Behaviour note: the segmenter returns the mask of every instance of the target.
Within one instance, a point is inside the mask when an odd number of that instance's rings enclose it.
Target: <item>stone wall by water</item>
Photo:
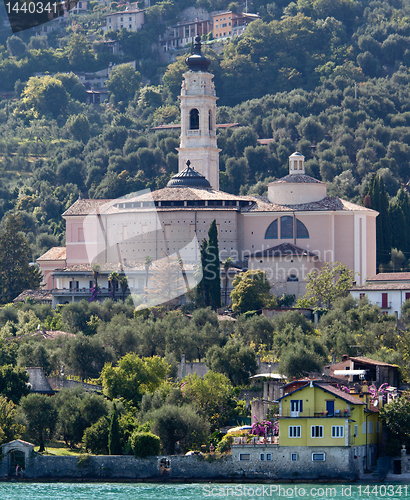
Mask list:
[[[277,447],[270,460],[259,460],[261,451],[255,447],[248,460],[240,460],[240,453],[249,453],[249,447],[242,452],[238,449],[233,454],[219,458],[196,456],[168,456],[170,468],[165,470],[160,465],[161,457],[151,457],[144,459],[138,459],[132,456],[84,456],[80,457],[39,455],[33,452],[25,465],[25,478],[30,479],[62,479],[160,480],[166,478],[178,480],[200,480],[223,479],[228,480],[267,479],[282,480],[297,479],[312,480],[326,478],[353,480],[357,478],[359,472],[351,461],[349,448],[329,451],[324,462],[316,463],[312,461],[312,450],[307,449],[302,454],[298,449],[298,459],[295,463],[290,460],[290,454],[293,450]],[[0,477],[12,477],[15,473],[10,466],[9,457],[3,456],[0,465]]]

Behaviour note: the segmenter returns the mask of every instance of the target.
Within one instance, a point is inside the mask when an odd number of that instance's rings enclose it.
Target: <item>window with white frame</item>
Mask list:
[[[317,426],[311,426],[311,437],[314,438],[323,438],[323,426],[319,425],[315,425]]]
[[[298,454],[296,453],[291,453],[291,461],[297,461],[298,459]]]
[[[325,461],[325,453],[312,453],[312,461]]]
[[[301,436],[301,426],[289,426],[289,438],[300,438]]]
[[[332,426],[331,430],[331,434],[332,438],[343,438],[344,436],[344,427],[342,426]]]
[[[354,437],[358,437],[358,425],[355,425],[354,428]]]
[[[239,456],[239,460],[242,461],[250,461],[250,454],[246,454],[242,453]]]
[[[266,455],[266,459],[267,461],[271,461],[272,459],[272,455],[271,453],[267,453]]]
[[[290,401],[291,405],[291,412],[303,412],[303,400],[292,400]]]
[[[265,460],[265,456],[262,452],[260,455],[260,460],[263,461]]]

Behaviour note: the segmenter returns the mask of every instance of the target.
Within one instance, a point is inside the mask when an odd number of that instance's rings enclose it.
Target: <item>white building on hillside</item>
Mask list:
[[[406,301],[410,299],[410,272],[394,272],[392,273],[380,273],[373,277],[366,280],[366,284],[360,286],[356,286],[349,291],[354,298],[361,299],[366,297],[371,303],[379,306],[384,314],[396,314],[399,318],[401,314],[401,307]]]

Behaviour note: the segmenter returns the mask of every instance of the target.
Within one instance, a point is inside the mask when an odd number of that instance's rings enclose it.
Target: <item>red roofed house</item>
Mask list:
[[[338,378],[347,382],[357,382],[364,380],[370,383],[374,383],[378,387],[383,384],[386,383],[393,387],[398,387],[399,383],[399,371],[398,366],[375,360],[361,356],[355,357],[350,357],[345,354],[340,362],[329,365],[324,368],[324,373],[333,377]]]
[[[401,314],[401,308],[404,303],[410,299],[410,273],[406,272],[395,272],[391,273],[380,273],[371,278],[367,279],[365,284],[355,286],[349,291],[353,297],[359,299],[366,297],[371,303],[379,306],[384,314],[391,314],[394,312],[399,318]]]

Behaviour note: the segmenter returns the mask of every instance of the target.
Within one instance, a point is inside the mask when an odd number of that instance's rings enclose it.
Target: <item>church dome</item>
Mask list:
[[[186,168],[177,174],[173,176],[169,182],[168,181],[167,187],[187,187],[192,188],[211,189],[211,186],[209,182],[204,176],[200,174],[190,167],[190,162],[188,159]]]
[[[190,70],[194,71],[199,72],[199,71],[206,72],[208,68],[211,63],[210,59],[205,56],[201,53],[201,37],[196,35],[195,39],[194,52],[195,53],[186,58],[185,62]]]

